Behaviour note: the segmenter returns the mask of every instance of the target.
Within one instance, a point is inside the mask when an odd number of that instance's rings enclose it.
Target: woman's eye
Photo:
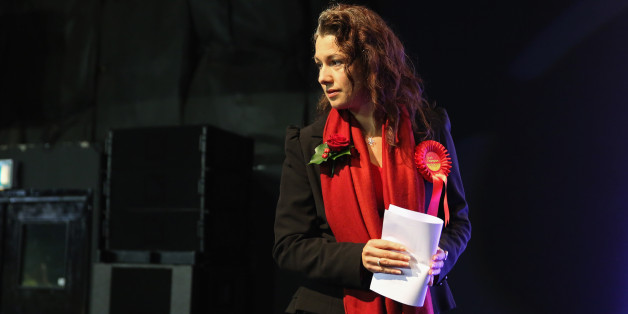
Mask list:
[[[342,63],[342,60],[332,60],[331,62],[332,66],[337,66],[342,65],[343,61]]]

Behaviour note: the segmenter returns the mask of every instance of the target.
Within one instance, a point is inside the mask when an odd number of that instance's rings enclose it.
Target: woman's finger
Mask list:
[[[379,258],[379,257],[375,260],[375,264],[380,267],[391,267],[406,268],[410,267],[409,262],[385,258]]]
[[[432,261],[431,264],[429,272],[430,275],[436,275],[440,274],[441,270],[441,269],[444,265],[444,261]]]
[[[442,260],[443,261],[447,259],[447,255],[448,255],[446,251],[445,251],[439,247],[437,250],[436,255],[435,253],[432,257],[432,260],[437,261],[437,260],[440,261]]]
[[[386,240],[380,239],[372,239],[367,242],[367,246],[371,246],[376,247],[380,249],[391,250],[402,251],[406,251],[406,248],[402,245],[398,243]]]
[[[394,274],[400,274],[403,272],[402,271],[396,268],[395,269],[393,265],[390,265],[391,261],[382,259],[383,258],[371,258],[369,259],[371,266],[372,267],[367,267],[367,269],[375,273],[376,272]]]
[[[444,267],[444,261],[432,261],[430,266],[432,270],[439,269],[440,269]]]
[[[385,249],[391,247],[400,247],[393,242],[383,240],[370,240],[363,249],[363,256],[368,257],[372,257],[385,258],[390,260],[405,261],[409,261],[410,257],[406,254],[394,251],[391,249]],[[386,241],[382,243],[381,241]]]
[[[362,250],[362,262],[364,267],[368,270],[374,273],[378,272],[382,273],[397,274],[401,274],[402,272],[399,268],[405,268],[409,267],[409,263],[410,257],[404,254],[380,248],[383,247],[397,247],[394,242],[386,241],[369,241]],[[389,242],[391,243],[384,243]]]
[[[365,247],[363,251],[363,255],[367,257],[371,257],[384,258],[388,260],[395,261],[407,262],[411,259],[408,255],[401,253],[396,252],[372,247]],[[401,264],[395,264],[398,265],[403,265]]]

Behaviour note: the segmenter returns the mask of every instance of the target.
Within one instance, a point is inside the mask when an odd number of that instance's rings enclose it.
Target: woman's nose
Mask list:
[[[332,78],[329,69],[330,71],[329,67],[327,67],[324,65],[322,65],[319,70],[319,73],[318,80],[321,85],[324,85],[329,83],[332,82]]]

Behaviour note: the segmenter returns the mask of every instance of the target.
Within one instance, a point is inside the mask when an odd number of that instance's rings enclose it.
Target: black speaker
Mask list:
[[[160,314],[192,313],[193,265],[163,265],[141,264],[113,264],[95,263],[92,281],[92,293],[90,309],[91,314],[106,314],[110,313],[123,314],[139,314],[143,313]]]
[[[106,143],[107,161],[107,170],[104,188],[105,209],[102,221],[104,258],[110,262],[168,262],[163,260],[174,256],[170,262],[182,259],[173,253],[196,252],[203,254],[207,249],[206,239],[219,235],[224,243],[242,241],[246,233],[241,227],[229,226],[245,216],[248,205],[248,185],[251,175],[253,155],[253,141],[247,138],[209,126],[179,126],[111,130]],[[183,258],[183,262],[194,262]]]
[[[5,257],[4,253],[5,239],[4,241],[6,229],[5,222],[6,210],[6,206],[9,200],[10,199],[1,192],[0,193],[0,283],[4,281],[3,276],[4,263]],[[0,289],[0,304],[4,303],[3,302],[1,290]],[[0,314],[1,312],[1,308],[0,306]],[[1,285],[0,288],[1,289]]]
[[[91,192],[86,190],[24,190],[1,192],[0,201],[5,209],[5,224],[3,240],[1,313],[84,313],[87,308],[87,294],[89,273],[91,205]]]
[[[252,280],[242,268],[216,261],[215,263],[192,265],[146,264],[132,263],[95,263],[93,270],[90,309],[90,314],[168,314],[211,313],[248,313],[251,309],[251,284],[246,284]]]

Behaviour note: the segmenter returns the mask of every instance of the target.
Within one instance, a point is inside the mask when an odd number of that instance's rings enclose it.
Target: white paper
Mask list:
[[[405,209],[391,204],[389,209],[385,211],[383,224],[382,239],[399,243],[406,247],[407,251],[411,258],[409,262],[411,268],[400,268],[403,274],[399,275],[380,273],[374,273],[370,289],[378,294],[411,306],[423,306],[428,287],[428,274],[431,258],[437,250],[443,223],[443,220],[437,217]]]

